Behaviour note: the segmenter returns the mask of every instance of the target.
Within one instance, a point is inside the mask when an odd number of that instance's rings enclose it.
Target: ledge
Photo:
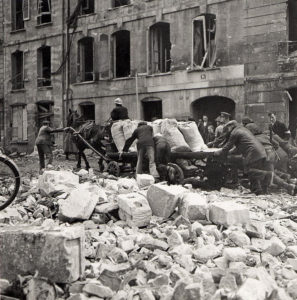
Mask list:
[[[78,16],[78,19],[91,16],[97,15],[98,14],[94,12],[92,13],[86,14],[82,14]]]
[[[221,68],[219,67],[215,67],[211,68],[196,68],[187,70],[188,73],[197,72],[205,72],[210,71],[221,70]]]
[[[38,24],[34,27],[38,28],[47,27],[48,26],[52,26],[53,24],[53,22],[49,22],[47,23]]]
[[[26,32],[26,29],[24,28],[16,30],[14,30],[10,31],[10,34],[15,34],[19,33]]]
[[[173,72],[169,71],[171,72],[159,73],[148,74],[144,75],[148,78],[153,77],[160,77],[164,76],[173,75]],[[137,76],[139,77],[142,75]]]
[[[84,85],[93,84],[97,82],[97,81],[92,80],[94,81],[91,81],[77,82],[71,84],[75,86]]]
[[[52,90],[53,88],[53,86],[39,86],[41,87],[37,87],[38,92],[39,91],[48,90]]]
[[[26,92],[26,89],[24,88],[20,89],[11,90],[10,92],[13,93],[22,93]]]
[[[111,7],[106,10],[110,11],[118,9],[125,7],[133,6],[133,4],[131,3],[127,5],[124,5],[116,7]]]
[[[9,143],[12,144],[20,144],[21,146],[21,144],[25,145],[29,143],[28,140],[21,141],[15,140],[13,140]]]

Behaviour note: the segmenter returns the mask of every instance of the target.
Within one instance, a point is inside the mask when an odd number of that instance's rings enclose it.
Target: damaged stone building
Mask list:
[[[3,1],[4,21],[4,53],[3,57],[4,67],[4,119],[1,123],[4,128],[6,145],[19,151],[31,151],[41,119],[50,118],[53,126],[63,126],[69,108],[76,109],[85,119],[103,123],[108,119],[116,97],[121,97],[128,108],[130,118],[150,120],[154,117],[185,119],[193,116],[197,121],[204,113],[213,121],[221,111],[226,111],[239,121],[245,113],[262,125],[268,122],[267,111],[273,111],[290,126],[291,131],[295,134],[297,123],[297,74],[296,70],[297,54],[297,0],[86,0],[11,0]],[[56,141],[62,143],[62,135]]]

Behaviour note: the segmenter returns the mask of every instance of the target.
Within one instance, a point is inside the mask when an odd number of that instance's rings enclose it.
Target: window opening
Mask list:
[[[84,15],[94,13],[94,0],[79,0],[81,3],[81,12],[80,10],[81,15]]]
[[[38,71],[38,76],[37,83],[38,87],[46,86],[50,86],[51,84],[51,47],[46,46],[46,47],[39,48],[38,51],[37,55],[38,55],[37,59]]]
[[[12,107],[12,140],[15,141],[23,141],[27,140],[27,126],[28,128],[27,119],[27,113],[26,106],[22,105],[17,105]]]
[[[42,122],[45,120],[49,120],[52,125],[53,121],[54,114],[53,110],[54,104],[51,102],[47,101],[43,100],[45,101],[40,101],[40,103],[37,103],[37,123],[36,121],[37,128],[40,128],[42,126]]]
[[[122,30],[113,34],[113,67],[114,77],[119,78],[124,77],[128,77],[130,74],[130,32],[126,30]]]
[[[288,40],[289,38],[287,49],[288,47],[288,55],[292,53],[297,51],[297,25],[296,27],[297,21],[297,1],[295,0],[289,0],[288,3]]]
[[[162,73],[170,71],[171,63],[171,53],[170,30],[170,25],[167,23],[158,23],[150,27],[150,42],[151,50],[150,48],[151,58],[151,73]]]
[[[51,0],[38,0],[38,10],[37,23],[38,25],[48,23],[52,22],[51,21]]]
[[[81,105],[80,103],[80,108],[81,114],[83,118],[83,120],[88,121],[90,120],[95,121],[95,104],[93,103],[82,103]]]
[[[13,0],[11,1],[12,19],[12,30],[19,30],[24,28],[24,24],[23,7],[23,0]]]
[[[100,50],[99,48],[100,54],[99,63],[100,77],[101,79],[106,78],[108,78],[110,73],[110,68],[109,49],[109,39],[107,35],[106,34],[102,34],[100,37],[100,45],[99,43]]]
[[[162,119],[163,115],[162,110],[162,100],[156,99],[150,99],[142,101],[143,115],[144,120],[147,121],[151,121],[155,118],[158,119]]]
[[[78,43],[78,51],[77,72],[77,82],[93,81],[94,79],[93,64],[93,38],[88,37],[81,39]]]
[[[114,0],[112,1],[113,3],[112,7],[118,7],[128,5],[130,4],[130,0]]]
[[[24,88],[24,65],[23,67],[24,61],[23,52],[19,51],[18,51],[12,54],[12,80],[11,78],[12,85],[12,89],[15,90]]]
[[[197,17],[193,21],[193,48],[192,63],[193,67],[203,68],[206,67],[211,67],[215,64],[216,56],[216,45],[215,41],[216,31],[216,19],[215,15],[209,14]]]

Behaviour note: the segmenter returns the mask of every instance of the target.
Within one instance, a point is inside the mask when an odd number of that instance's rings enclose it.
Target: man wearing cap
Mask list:
[[[49,161],[48,159],[48,164],[52,164],[53,159],[52,150],[52,143],[51,134],[59,132],[61,132],[68,129],[68,127],[65,128],[53,129],[49,126],[50,124],[49,120],[44,120],[40,129],[37,137],[35,143],[36,144],[39,156],[40,170],[40,171],[45,168],[45,155],[48,155]]]
[[[220,120],[221,124],[216,128],[215,135],[215,140],[211,143],[208,144],[208,146],[220,147],[221,146],[226,142],[227,138],[228,135],[226,131],[224,131],[225,125],[227,123],[230,121],[231,116],[229,113],[225,112],[221,112],[220,115]]]
[[[153,128],[146,124],[148,123],[143,121],[138,124],[138,127],[134,131],[131,137],[127,139],[123,148],[123,152],[127,152],[136,138],[137,140],[137,159],[136,174],[143,174],[143,161],[146,153],[149,161],[149,169],[150,173],[155,179],[159,179],[159,174],[156,168],[155,157],[155,149],[154,151],[155,144],[153,138]]]
[[[202,121],[198,126],[199,131],[203,139],[206,144],[209,142],[208,135],[208,124],[209,126],[208,118],[205,114],[204,116],[203,114]]]
[[[249,178],[250,182],[250,188],[252,192],[258,195],[268,192],[268,188],[271,183],[273,174],[271,171],[268,171],[267,161],[267,157],[266,152],[264,147],[249,130],[240,125],[234,120],[226,123],[226,129],[230,136],[229,137],[228,141],[221,150],[216,151],[215,154],[217,156],[224,154],[226,155],[235,145],[237,151],[243,156],[245,166],[248,173]]]
[[[243,116],[242,119],[242,123],[245,128],[248,124],[254,124],[254,121],[247,116]]]
[[[290,138],[290,132],[285,124],[281,122],[276,119],[276,115],[273,113],[269,113],[268,115],[270,118],[270,122],[269,129],[273,131],[272,132],[276,134],[281,138],[287,140]]]
[[[122,105],[123,103],[122,99],[120,98],[116,98],[114,102],[116,106],[112,111],[111,114],[111,118],[113,121],[124,120],[129,119],[128,112],[127,108]]]

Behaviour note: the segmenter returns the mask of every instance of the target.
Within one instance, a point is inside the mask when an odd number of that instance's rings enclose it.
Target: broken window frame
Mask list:
[[[23,5],[23,0],[11,0],[11,18],[12,22],[11,23],[12,27],[12,31],[16,31],[25,29],[25,27],[23,11],[24,6]],[[17,4],[18,2],[18,6],[17,8]],[[18,8],[19,10],[16,9]]]
[[[81,39],[80,39],[77,44],[77,73],[76,82],[91,82],[95,80],[94,65],[94,53],[95,55],[94,46],[94,38],[90,37],[85,37]],[[85,55],[86,47],[86,43],[88,40],[92,41],[92,66],[91,71],[86,71],[86,59]]]
[[[37,0],[37,25],[39,25],[48,24],[52,22],[52,13],[51,0]],[[47,7],[44,11],[44,9],[42,9],[42,3],[46,1]]]
[[[20,51],[15,51],[15,52],[11,54],[11,76],[12,90],[17,90],[24,89],[24,52]],[[20,60],[19,62],[17,61]]]
[[[20,142],[27,141],[28,139],[28,120],[27,109],[26,104],[16,104],[11,106],[11,136],[12,142]]]
[[[38,73],[37,81],[37,85],[38,87],[42,87],[51,86],[51,47],[49,46],[43,46],[38,49],[37,50],[37,75]],[[49,56],[48,60],[50,62],[46,65],[45,60],[46,51],[49,51]]]
[[[205,68],[211,68],[214,66],[216,58],[216,48],[215,44],[216,36],[216,16],[213,14],[204,14],[194,18],[192,21],[192,43],[191,64],[192,68],[202,69]],[[194,62],[195,58],[195,22],[200,22],[198,21],[202,22],[203,40],[203,53],[201,57],[201,64],[197,64]],[[211,17],[213,20],[213,28],[209,28],[211,23],[210,21]],[[210,35],[213,34],[213,37]]]
[[[170,24],[166,22],[158,22],[149,27],[149,69],[151,74],[166,73],[170,72],[171,66],[171,52],[170,29]],[[164,25],[168,26],[168,35],[167,39],[169,48],[165,46],[166,40],[164,36],[165,34],[165,29],[161,29]],[[167,52],[169,52],[169,59],[167,56]]]
[[[131,1],[129,0],[111,0],[111,6],[112,8],[116,8],[129,5],[131,4]]]
[[[95,11],[95,1],[93,0],[78,0],[80,4],[80,15],[84,15],[93,14]]]
[[[50,120],[51,124],[52,124],[54,116],[54,101],[48,100],[39,100],[36,104],[36,128],[40,128],[42,124],[43,120]]]

